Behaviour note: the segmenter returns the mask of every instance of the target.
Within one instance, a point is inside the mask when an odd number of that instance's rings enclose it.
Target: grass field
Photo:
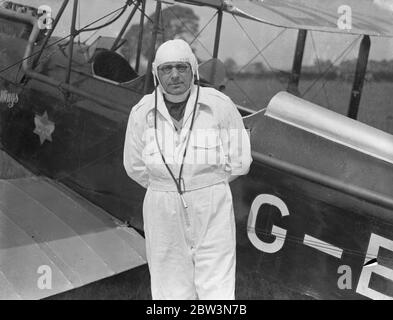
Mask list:
[[[383,82],[369,81],[364,84],[362,97],[359,111],[358,120],[369,125],[389,133],[393,135],[393,83],[389,82]],[[262,78],[241,78],[227,83],[225,93],[229,95],[236,103],[255,110],[261,109],[267,106],[271,98],[278,92],[286,89],[286,81],[276,78],[260,79]],[[300,82],[299,89],[301,95],[305,93],[304,98],[317,104],[344,115],[347,114],[352,86],[351,82],[339,80],[331,80],[324,83],[324,85],[319,81],[312,87],[314,80],[304,80]]]

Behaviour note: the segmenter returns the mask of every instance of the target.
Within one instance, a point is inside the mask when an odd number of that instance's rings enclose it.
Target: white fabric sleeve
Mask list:
[[[226,170],[230,172],[231,176],[235,176],[246,175],[249,171],[250,166],[252,162],[250,140],[249,132],[245,129],[242,117],[235,104],[229,98],[223,113],[224,119],[223,123],[226,134],[226,146],[224,149],[227,155],[227,166]]]
[[[144,161],[143,162],[142,154],[144,147],[142,140],[142,135],[143,133],[138,123],[135,118],[135,113],[131,111],[128,122],[127,127],[125,139],[123,158],[123,163],[126,171],[129,177],[145,188],[149,187],[148,186],[149,178]]]

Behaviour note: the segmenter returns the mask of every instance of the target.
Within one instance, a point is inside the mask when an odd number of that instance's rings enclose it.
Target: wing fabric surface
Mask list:
[[[303,29],[326,32],[350,34],[361,34],[373,36],[380,36],[393,37],[393,0],[348,0],[343,2],[342,0],[231,0],[214,0],[210,1],[204,0],[178,0],[175,2],[188,3],[194,5],[205,6],[209,6],[217,9],[221,8],[225,11],[234,15],[272,25],[282,27],[296,29]],[[343,21],[344,14],[350,14],[349,19],[344,17],[346,28],[342,28],[338,21]]]
[[[142,265],[146,263],[144,240],[134,229],[122,226],[108,214],[65,187],[46,178],[29,177],[0,181],[0,299],[40,299],[90,283]]]

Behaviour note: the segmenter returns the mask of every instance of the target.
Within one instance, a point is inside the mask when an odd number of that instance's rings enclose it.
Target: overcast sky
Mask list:
[[[280,33],[283,29],[269,26],[239,18],[240,26],[231,15],[224,15],[219,57],[222,61],[231,56],[241,65],[247,63],[258,53],[248,37],[251,37],[258,48],[262,48]],[[304,59],[304,64],[311,64],[315,58],[335,60],[340,54],[357,36],[343,35],[315,32],[311,32],[308,37]],[[281,35],[263,54],[266,60],[259,55],[254,61],[265,61],[274,68],[287,69],[291,68],[297,32],[293,30],[286,30]],[[78,21],[82,27],[100,17],[122,6],[126,0],[79,0],[81,12]],[[393,59],[393,39],[371,37],[372,45],[369,59],[379,60],[384,59]],[[203,60],[207,59],[212,54],[213,48],[215,25],[215,18],[201,35],[199,41],[195,43],[198,56]],[[56,14],[63,0],[18,0],[14,2],[24,3],[35,6],[49,5]],[[69,27],[73,1],[69,3],[68,8],[55,34],[64,36],[69,33]],[[194,11],[200,18],[200,28],[201,30],[214,14],[214,11],[208,8],[192,7]],[[120,30],[122,24],[127,17],[127,13],[120,20],[96,34],[94,38],[99,35],[115,36]],[[150,14],[154,11],[155,1],[149,0],[146,13]],[[356,46],[345,58],[353,58],[357,56],[358,46]],[[82,41],[91,34],[85,33],[80,36]],[[139,15],[135,15],[134,24],[139,20]],[[243,32],[242,27],[246,30],[248,36]]]

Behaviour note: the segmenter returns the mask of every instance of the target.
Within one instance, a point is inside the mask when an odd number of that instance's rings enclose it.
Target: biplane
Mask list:
[[[393,3],[380,0],[346,0],[345,5],[351,9],[351,28],[338,26],[340,1],[238,0],[231,1],[213,0],[156,1],[150,54],[145,74],[139,73],[146,0],[125,1],[109,22],[104,23],[99,19],[92,25],[77,30],[78,0],[64,0],[49,29],[41,28],[48,23],[42,10],[7,1],[1,3],[0,14],[0,82],[1,86],[0,123],[1,151],[0,226],[0,299],[38,299],[52,296],[74,298],[88,285],[95,284],[92,298],[101,297],[109,285],[102,282],[128,273],[127,298],[144,299],[143,292],[149,285],[143,237],[142,204],[145,190],[129,179],[123,167],[123,144],[129,112],[142,96],[153,89],[151,67],[160,26],[160,14],[163,5],[182,4],[208,7],[218,13],[212,60],[201,63],[202,84],[220,89],[224,73],[218,57],[223,15],[230,15],[268,25],[299,30],[287,91],[279,92],[257,111],[238,105],[251,138],[253,163],[249,174],[231,183],[237,227],[237,275],[236,296],[240,299],[393,299],[393,136],[356,120],[360,102],[372,37],[393,37]],[[306,39],[309,30],[362,36],[347,116],[340,114],[299,97],[298,88]],[[102,38],[89,45],[75,42],[78,33],[106,27],[128,11],[129,15],[116,38],[109,42]],[[118,53],[126,30],[139,11],[141,36],[135,44],[136,60],[133,66]],[[69,37],[61,38],[52,36],[67,6],[73,6]]]

